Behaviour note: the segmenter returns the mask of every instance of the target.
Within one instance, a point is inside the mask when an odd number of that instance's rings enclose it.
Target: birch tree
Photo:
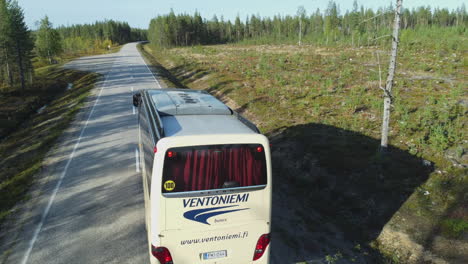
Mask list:
[[[381,87],[384,91],[384,98],[383,121],[382,127],[381,146],[381,151],[385,151],[388,146],[388,140],[390,117],[391,108],[392,100],[392,89],[396,67],[397,54],[399,39],[400,15],[402,3],[402,0],[397,0],[397,5],[395,11],[395,16],[393,28],[392,39],[392,45],[391,56],[389,64],[389,67],[386,84],[385,88]]]

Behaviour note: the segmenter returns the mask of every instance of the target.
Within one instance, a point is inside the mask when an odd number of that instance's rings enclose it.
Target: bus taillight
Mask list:
[[[166,247],[154,247],[152,244],[152,255],[158,259],[161,264],[173,264],[172,256],[171,255],[169,251]]]
[[[263,234],[258,240],[254,253],[253,259],[254,261],[257,260],[262,257],[267,247],[270,242],[270,234]]]
[[[263,147],[259,146],[256,148],[257,153],[258,152],[259,153],[263,152]]]
[[[167,157],[170,158],[176,157],[175,156],[175,152],[171,151],[168,151],[167,153]]]

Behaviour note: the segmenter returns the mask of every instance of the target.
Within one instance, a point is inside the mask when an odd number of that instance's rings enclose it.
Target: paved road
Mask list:
[[[131,101],[132,90],[159,88],[161,87],[147,67],[137,49],[135,42],[124,46],[119,53],[82,58],[67,64],[65,67],[98,72],[104,75],[104,79],[98,86],[86,109],[68,131],[69,134],[49,159],[54,163],[49,169],[45,186],[35,200],[28,217],[24,221],[23,229],[15,235],[16,239],[6,263],[39,263],[148,263],[146,232],[144,226],[144,206],[140,174],[136,166],[137,128],[136,116]]]

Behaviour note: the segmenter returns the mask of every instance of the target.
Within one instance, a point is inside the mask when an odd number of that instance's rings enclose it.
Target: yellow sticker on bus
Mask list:
[[[176,185],[174,181],[170,180],[169,180],[165,182],[164,185],[164,189],[167,191],[172,191],[174,190]]]

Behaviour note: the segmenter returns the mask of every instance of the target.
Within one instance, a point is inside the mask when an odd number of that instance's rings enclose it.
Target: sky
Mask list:
[[[110,19],[128,22],[132,27],[141,28],[147,28],[151,19],[158,15],[166,14],[172,9],[177,13],[186,13],[193,14],[196,10],[205,18],[210,19],[216,14],[219,18],[223,17],[232,21],[238,14],[243,20],[248,15],[252,14],[271,17],[276,14],[287,15],[294,15],[299,6],[304,6],[308,14],[312,13],[318,8],[323,11],[327,7],[328,0],[231,0],[227,1],[217,0],[171,0],[167,1],[159,0],[42,0],[17,0],[25,13],[25,19],[29,28],[33,30],[37,29],[37,22],[47,14],[54,26],[90,23]],[[461,6],[464,0],[403,0],[403,7],[410,8],[429,5],[433,7],[447,8],[451,10]],[[358,0],[358,4],[375,9],[382,6],[389,6],[392,1],[388,0]],[[339,6],[342,13],[352,8],[353,0],[334,0]]]

